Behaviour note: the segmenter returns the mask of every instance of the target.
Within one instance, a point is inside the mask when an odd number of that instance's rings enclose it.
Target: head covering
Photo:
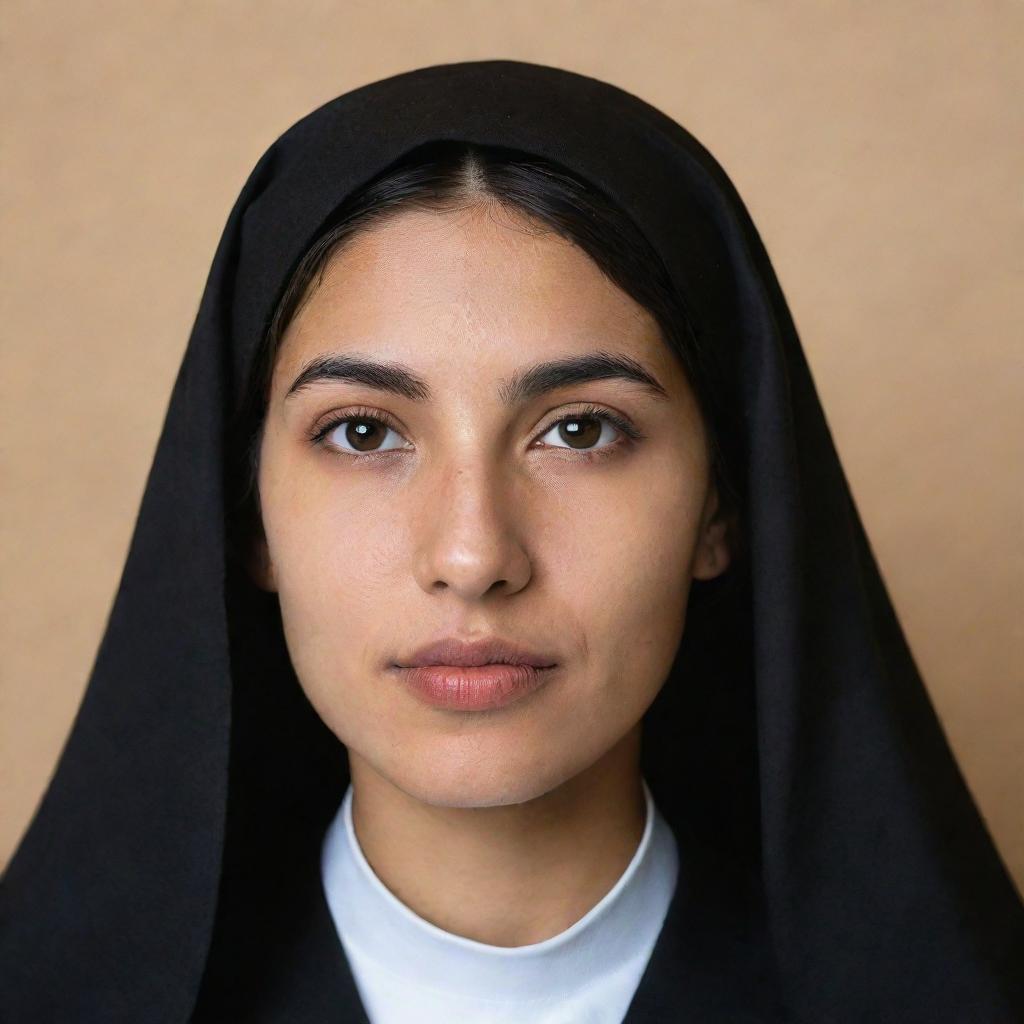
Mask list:
[[[694,604],[672,673],[644,721],[643,774],[680,841],[684,887],[627,1021],[725,1020],[995,1022],[1023,1018],[1024,909],[959,771],[903,635],[858,515],[784,298],[752,221],[724,171],[695,139],[661,111],[615,86],[566,70],[507,59],[428,66],[362,86],[321,106],[283,133],[258,160],[227,219],[169,404],[118,590],[84,698],[53,778],[3,881],[0,1014],[5,1021],[184,1021],[216,991],[260,990],[242,1020],[363,1020],[343,981],[285,994],[290,969],[320,980],[344,969],[339,951],[312,941],[325,920],[314,851],[348,784],[346,753],[305,701],[284,648],[276,596],[255,590],[226,556],[226,484],[229,429],[273,309],[299,259],[346,197],[421,144],[442,138],[511,147],[555,161],[602,189],[632,217],[665,264],[697,339],[721,363],[740,449],[749,566],[728,601]]]

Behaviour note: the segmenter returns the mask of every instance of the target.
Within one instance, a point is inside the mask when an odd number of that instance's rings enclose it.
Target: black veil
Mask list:
[[[227,219],[172,393],[119,587],[83,700],[52,781],[3,879],[0,927],[0,1016],[6,1021],[186,1021],[229,989],[259,990],[261,1003],[231,1020],[365,1019],[314,988],[289,1005],[281,980],[292,970],[326,978],[340,952],[312,942],[304,914],[318,918],[315,848],[348,783],[346,753],[303,697],[284,647],[276,596],[255,589],[227,554],[227,472],[229,435],[272,312],[297,261],[344,198],[418,146],[441,138],[512,147],[558,162],[601,188],[632,217],[665,263],[698,338],[721,362],[740,448],[748,558],[726,588],[695,591],[673,672],[644,720],[643,771],[658,805],[678,836],[694,901],[705,901],[681,937],[660,940],[628,1021],[999,1022],[1024,1019],[1024,908],[962,778],[915,665],[861,524],[784,297],[748,212],[722,169],[692,136],[656,108],[610,84],[559,68],[491,59],[417,69],[357,88],[311,112],[278,138],[258,160]],[[759,920],[762,955],[750,974],[731,970],[745,954],[728,923]],[[764,1016],[741,1010],[736,977],[765,985]],[[672,983],[682,977],[689,1002],[674,1001]]]

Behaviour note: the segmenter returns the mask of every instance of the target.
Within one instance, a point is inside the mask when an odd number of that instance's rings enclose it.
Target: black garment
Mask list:
[[[695,585],[685,631],[670,678],[644,719],[643,772],[681,847],[680,887],[627,1021],[990,1024],[1024,1019],[1024,909],[958,770],[902,633],[860,522],[783,295],[748,213],[720,166],[684,129],[651,106],[612,85],[556,68],[499,60],[433,66],[372,83],[325,104],[285,132],[258,161],[227,220],[170,402],[120,586],[81,708],[49,789],[4,878],[0,948],[0,1017],[7,1022],[358,1021],[364,1018],[320,889],[317,846],[348,782],[345,751],[304,700],[284,648],[276,597],[255,591],[226,556],[225,485],[227,430],[278,296],[301,255],[344,198],[421,143],[444,138],[514,147],[556,161],[598,186],[629,213],[657,250],[685,304],[690,329],[722,377],[739,460],[750,559],[733,589]]]

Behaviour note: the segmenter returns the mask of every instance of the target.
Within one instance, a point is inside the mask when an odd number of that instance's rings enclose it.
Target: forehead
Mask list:
[[[289,364],[308,357],[317,346],[364,347],[372,342],[401,349],[407,356],[443,343],[466,344],[503,353],[527,344],[532,350],[617,341],[641,346],[660,341],[660,331],[648,311],[610,281],[584,251],[545,226],[493,205],[451,212],[405,211],[352,236],[333,256],[286,333],[278,359]]]

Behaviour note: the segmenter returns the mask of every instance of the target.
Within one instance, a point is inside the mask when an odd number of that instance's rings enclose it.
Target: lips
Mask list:
[[[425,666],[399,669],[399,674],[412,692],[428,705],[452,711],[475,711],[496,710],[517,702],[545,685],[555,670],[553,666],[547,669],[524,665],[491,664],[477,667]]]
[[[488,637],[473,641],[464,641],[454,637],[446,637],[423,646],[396,664],[400,668],[411,668],[431,666],[476,667],[491,665],[518,665],[541,669],[556,665],[557,659],[549,653],[534,650],[516,642],[497,637]]]
[[[552,655],[503,638],[489,637],[473,641],[463,641],[453,637],[446,637],[423,646],[393,666],[412,692],[429,706],[454,711],[475,711],[496,710],[517,702],[546,685],[558,660]]]

